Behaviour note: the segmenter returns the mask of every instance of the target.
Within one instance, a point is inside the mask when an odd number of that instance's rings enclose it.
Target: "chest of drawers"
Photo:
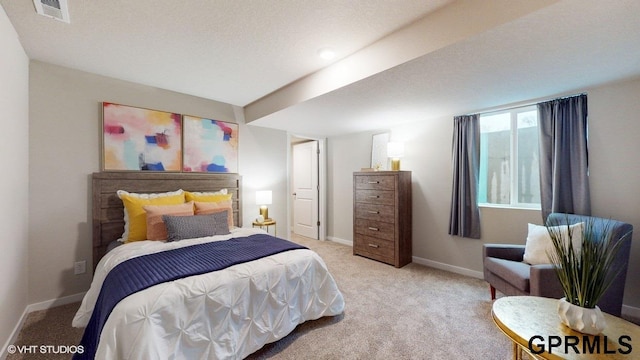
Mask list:
[[[400,267],[412,262],[412,215],[411,192],[411,171],[379,171],[377,172],[357,172],[353,173],[354,195],[354,220],[353,251],[354,255],[359,255]]]

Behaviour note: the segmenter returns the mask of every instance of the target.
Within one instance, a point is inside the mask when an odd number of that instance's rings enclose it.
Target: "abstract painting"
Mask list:
[[[238,124],[216,120],[184,115],[183,118],[184,135],[183,156],[183,172],[211,172],[234,173],[238,173]]]
[[[103,102],[103,149],[102,168],[106,171],[124,170],[147,171],[181,171],[182,149],[181,141],[182,133],[181,115],[172,113]]]

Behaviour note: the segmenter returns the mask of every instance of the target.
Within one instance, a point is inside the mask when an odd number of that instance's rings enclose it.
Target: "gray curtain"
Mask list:
[[[559,99],[537,104],[539,115],[540,169],[541,202],[543,222],[547,219],[549,213],[556,212],[584,215],[590,215],[591,211],[588,172],[587,124],[587,95],[582,95]]]
[[[479,114],[454,117],[454,127],[452,156],[453,174],[453,179],[449,230],[449,234],[459,236],[480,239],[480,218],[477,200],[478,195],[480,151],[480,137]]]

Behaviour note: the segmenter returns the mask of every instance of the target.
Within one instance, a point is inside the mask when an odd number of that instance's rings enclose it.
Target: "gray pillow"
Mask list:
[[[167,229],[167,241],[178,241],[184,239],[197,238],[218,235],[226,235],[230,233],[228,223],[228,211],[225,210],[217,213],[202,215],[185,216],[163,215],[162,217]]]

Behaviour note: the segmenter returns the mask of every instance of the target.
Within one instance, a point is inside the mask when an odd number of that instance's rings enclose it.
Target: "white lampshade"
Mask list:
[[[261,191],[256,191],[256,204],[259,205],[268,205],[272,204],[272,191],[268,190],[265,190]]]
[[[389,142],[387,145],[387,156],[390,158],[400,158],[404,156],[404,143],[402,142]]]

